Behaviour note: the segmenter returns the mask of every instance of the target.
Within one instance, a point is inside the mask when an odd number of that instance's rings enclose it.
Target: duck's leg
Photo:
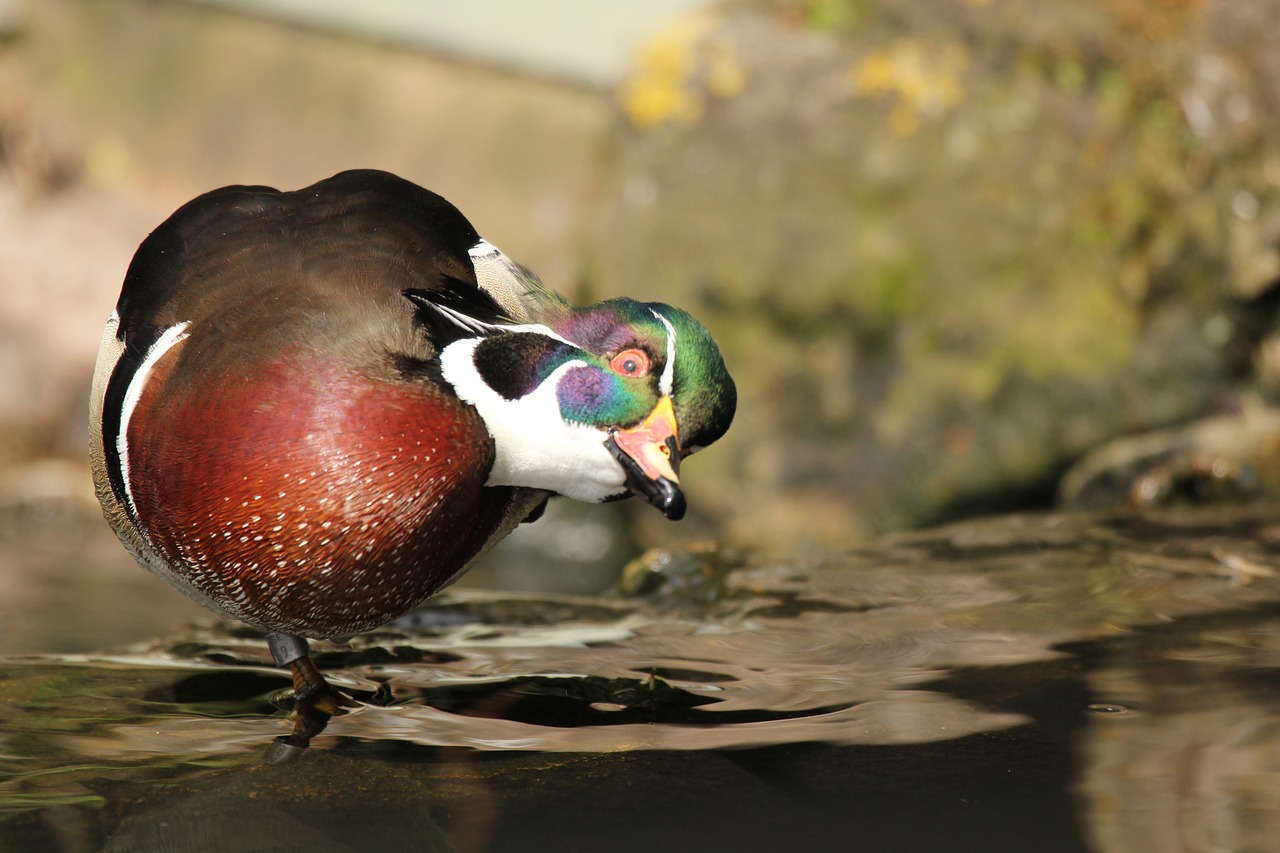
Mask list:
[[[327,682],[311,660],[307,642],[303,637],[273,632],[267,634],[267,642],[277,666],[289,665],[292,675],[295,698],[295,716],[293,733],[284,740],[294,747],[305,748],[309,743],[310,739],[324,730],[330,718],[347,713],[345,709],[353,704]]]

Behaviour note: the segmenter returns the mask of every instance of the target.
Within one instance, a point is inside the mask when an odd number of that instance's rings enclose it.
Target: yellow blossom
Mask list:
[[[958,75],[968,66],[968,55],[960,45],[926,46],[915,40],[899,39],[886,50],[872,51],[855,64],[849,75],[849,87],[855,95],[865,97],[890,97],[897,100],[890,114],[890,127],[896,135],[905,136],[915,133],[924,119],[937,117],[960,103],[965,95]]]
[[[723,98],[737,95],[746,85],[747,75],[736,46],[726,40],[708,40],[707,35],[718,21],[712,14],[704,12],[686,17],[667,29],[639,51],[634,68],[619,90],[621,106],[634,125],[645,129],[668,123],[687,123],[696,120],[704,111],[706,93]]]

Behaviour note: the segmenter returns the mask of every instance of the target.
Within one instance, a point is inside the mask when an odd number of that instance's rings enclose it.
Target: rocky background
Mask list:
[[[1224,0],[738,0],[675,18],[637,52],[625,80],[608,88],[570,84],[175,2],[46,0],[0,8],[0,501],[13,505],[88,499],[83,413],[98,336],[135,245],[182,200],[221,183],[266,183],[291,189],[352,166],[385,167],[445,194],[493,241],[578,300],[629,294],[685,306],[715,333],[740,386],[740,418],[724,441],[686,467],[693,519],[678,527],[641,512],[624,515],[640,545],[714,535],[740,547],[794,552],[852,544],[875,534],[988,511],[1068,505],[1096,506],[1271,494],[1280,421],[1268,409],[1280,385],[1280,2]]]
[[[1242,406],[1245,393],[1273,394],[1277,343],[1270,338],[1280,272],[1280,135],[1280,4],[1262,3],[1096,0],[1084,3],[991,2],[744,3],[677,33],[642,56],[620,102],[632,126],[619,133],[599,226],[590,245],[589,281],[602,292],[656,290],[665,298],[693,302],[714,326],[747,389],[732,452],[707,457],[721,488],[716,506],[734,536],[763,542],[801,538],[824,542],[979,511],[1048,504],[1063,470],[1086,451],[1112,438]]]

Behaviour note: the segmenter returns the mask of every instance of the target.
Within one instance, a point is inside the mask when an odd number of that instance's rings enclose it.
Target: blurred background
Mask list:
[[[386,168],[449,197],[486,237],[576,302],[624,294],[683,306],[712,329],[740,386],[739,418],[724,440],[685,468],[692,517],[674,526],[645,508],[554,505],[548,520],[521,530],[470,582],[598,593],[641,548],[714,538],[744,551],[799,555],[855,545],[883,532],[1011,509],[1124,506],[1274,495],[1280,418],[1270,407],[1280,385],[1280,1],[1266,0],[772,0],[520,3],[509,0],[0,0],[0,610],[3,651],[75,649],[149,636],[201,613],[134,565],[97,514],[87,470],[86,399],[99,336],[134,248],[181,202],[231,182],[299,188],[348,167]]]

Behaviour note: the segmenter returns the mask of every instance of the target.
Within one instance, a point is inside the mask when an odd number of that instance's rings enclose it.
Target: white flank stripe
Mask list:
[[[136,507],[133,500],[130,481],[127,434],[131,416],[140,398],[152,368],[169,350],[188,337],[186,330],[190,321],[186,321],[166,329],[149,350],[130,381],[124,397],[116,449],[120,463],[124,488],[132,511],[136,517]]]

